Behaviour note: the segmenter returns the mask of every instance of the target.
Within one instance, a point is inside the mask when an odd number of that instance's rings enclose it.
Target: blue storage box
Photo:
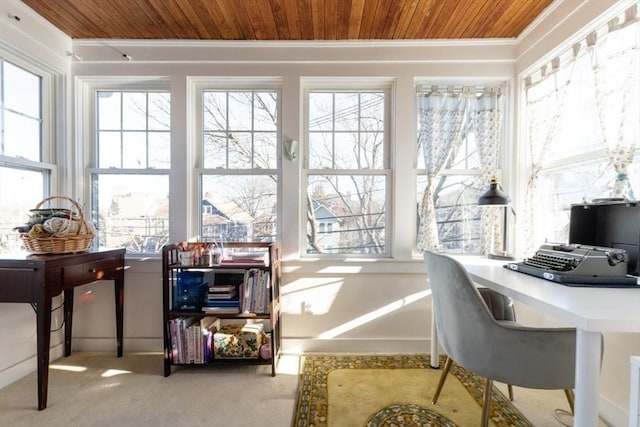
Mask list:
[[[173,310],[182,311],[201,311],[208,286],[204,279],[204,272],[196,271],[182,271],[177,274],[176,283],[174,288],[173,303]]]

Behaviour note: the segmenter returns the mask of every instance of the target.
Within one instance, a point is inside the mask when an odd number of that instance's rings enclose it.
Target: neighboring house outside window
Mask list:
[[[47,107],[53,95],[53,74],[22,61],[7,59],[0,50],[0,254],[19,251],[23,246],[19,234],[14,228],[26,225],[30,211],[56,188],[55,177],[57,168],[55,164],[53,136],[43,129],[53,130],[53,112]],[[73,206],[63,200],[52,200],[53,206],[46,202],[42,207],[55,207],[70,208]]]
[[[97,229],[97,246],[102,247],[125,247],[128,253],[159,253],[164,245],[169,243],[169,171],[171,166],[170,155],[170,122],[171,108],[170,93],[166,90],[125,89],[97,89],[94,93],[96,116],[93,150],[93,166],[90,170],[92,206],[92,219]]]
[[[389,256],[389,241],[390,223],[388,219],[391,174],[389,152],[390,127],[389,122],[391,89],[388,83],[373,84],[369,87],[338,89],[334,86],[350,86],[348,82],[338,82],[332,87],[330,82],[324,82],[322,88],[310,83],[305,92],[306,104],[306,152],[303,181],[306,192],[306,213],[305,217],[306,243],[302,253],[313,254],[380,256]]]

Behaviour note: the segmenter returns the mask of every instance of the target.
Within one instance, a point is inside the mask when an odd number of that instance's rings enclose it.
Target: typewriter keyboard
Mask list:
[[[558,271],[570,271],[576,268],[579,262],[573,258],[547,254],[538,252],[533,257],[525,259],[523,263],[528,266],[551,270]]]

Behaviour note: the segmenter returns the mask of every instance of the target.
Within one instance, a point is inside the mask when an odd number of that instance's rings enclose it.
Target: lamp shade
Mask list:
[[[508,206],[511,202],[510,197],[506,193],[502,191],[495,177],[490,181],[490,188],[478,198],[478,205],[483,206]]]

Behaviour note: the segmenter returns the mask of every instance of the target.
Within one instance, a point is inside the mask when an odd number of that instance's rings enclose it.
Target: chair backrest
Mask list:
[[[432,294],[434,311],[439,342],[447,354],[458,364],[481,375],[487,376],[487,370],[491,364],[491,352],[490,345],[492,328],[495,321],[479,293],[465,269],[455,260],[447,256],[430,251],[425,251],[424,256]]]
[[[456,260],[443,254],[427,251],[424,256],[432,294],[438,339],[447,354],[458,364],[478,375],[509,384],[527,387],[549,389],[570,389],[574,387],[576,328],[533,328],[508,322],[498,322],[493,316],[465,268]]]

